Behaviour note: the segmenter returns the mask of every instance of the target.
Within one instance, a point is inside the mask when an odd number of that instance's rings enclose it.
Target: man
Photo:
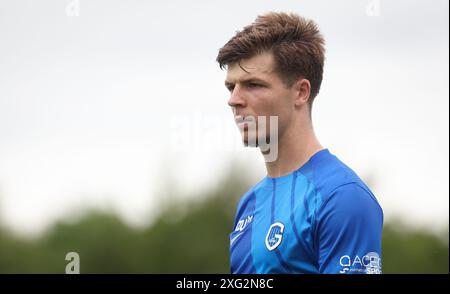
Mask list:
[[[227,67],[226,86],[230,92],[229,102],[245,144],[261,148],[266,162],[267,176],[253,187],[242,197],[238,206],[233,231],[230,235],[230,257],[232,273],[381,273],[381,238],[383,222],[383,212],[372,192],[353,171],[319,143],[312,126],[311,115],[312,104],[320,89],[324,63],[324,40],[315,23],[293,14],[279,13],[270,13],[258,17],[255,22],[238,32],[220,49],[217,60],[221,68]],[[276,158],[267,160],[269,152],[277,148]],[[271,121],[265,126],[270,117],[277,117],[277,121]]]

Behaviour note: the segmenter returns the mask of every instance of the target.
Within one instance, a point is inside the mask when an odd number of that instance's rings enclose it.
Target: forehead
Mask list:
[[[243,79],[253,78],[268,79],[272,78],[275,73],[274,68],[274,64],[273,55],[270,53],[261,53],[250,58],[241,60],[239,63],[233,63],[228,66],[226,81],[230,83],[236,83]]]

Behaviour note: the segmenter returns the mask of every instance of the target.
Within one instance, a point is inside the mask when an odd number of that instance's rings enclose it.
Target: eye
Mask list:
[[[262,87],[262,85],[255,83],[249,83],[248,86],[250,88],[257,88]]]
[[[234,84],[229,83],[225,83],[225,87],[231,92],[232,92],[235,86]]]

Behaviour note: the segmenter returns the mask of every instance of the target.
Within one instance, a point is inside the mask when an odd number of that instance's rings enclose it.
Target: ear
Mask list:
[[[301,106],[308,103],[310,97],[311,87],[310,81],[306,79],[302,78],[301,78],[294,83],[295,97],[295,105],[297,106]]]

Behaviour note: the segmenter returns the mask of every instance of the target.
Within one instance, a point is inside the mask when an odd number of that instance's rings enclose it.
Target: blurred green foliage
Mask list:
[[[0,273],[64,273],[66,264],[65,254],[74,251],[80,254],[80,273],[229,273],[228,248],[229,241],[228,236],[231,229],[236,206],[240,196],[249,188],[250,179],[242,178],[242,172],[234,168],[217,187],[189,198],[197,200],[171,201],[162,208],[158,217],[152,224],[144,228],[133,228],[128,226],[112,212],[91,211],[86,213],[76,222],[59,222],[39,237],[32,239],[19,238],[0,226]],[[408,228],[394,222],[385,225],[383,239],[383,273],[449,273],[448,230],[444,231],[442,236]],[[161,193],[161,197],[174,198],[169,195]]]

